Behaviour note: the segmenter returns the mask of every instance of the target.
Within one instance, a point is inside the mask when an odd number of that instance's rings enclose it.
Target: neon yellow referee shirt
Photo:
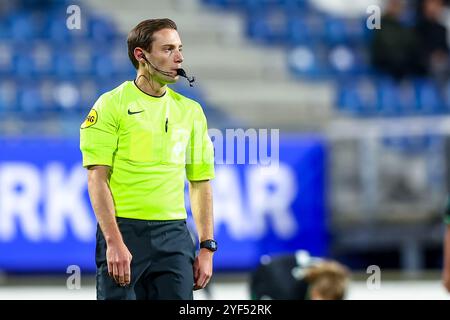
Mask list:
[[[162,97],[154,97],[143,92],[131,81],[126,81],[118,87],[102,95],[96,102],[80,128],[80,147],[83,157],[83,166],[104,165],[111,167],[109,184],[115,204],[116,216],[121,217],[148,220],[164,220],[185,219],[187,215],[185,207],[184,196],[185,177],[191,181],[205,180],[214,178],[214,155],[213,146],[207,132],[207,122],[201,106],[196,102],[181,95],[168,88]]]

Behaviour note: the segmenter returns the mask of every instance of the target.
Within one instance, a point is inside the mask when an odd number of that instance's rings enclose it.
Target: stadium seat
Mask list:
[[[357,78],[353,79],[349,79],[342,82],[338,85],[336,105],[338,106],[338,110],[344,114],[359,117],[367,117],[376,116],[377,90],[373,81],[369,78]]]
[[[362,62],[358,59],[357,55],[356,50],[347,46],[340,45],[329,49],[328,55],[328,62],[330,69],[334,76],[338,77],[347,76],[356,76],[362,73]]]
[[[118,32],[115,27],[114,23],[105,17],[91,16],[87,23],[89,32],[88,35],[89,38],[95,41],[107,42],[113,40],[117,36]]]
[[[377,84],[377,116],[388,117],[397,116],[401,115],[401,112],[399,92],[395,81],[389,78],[380,79]]]
[[[287,39],[291,45],[308,45],[317,44],[320,40],[322,36],[323,30],[323,26],[321,20],[314,16],[303,15],[293,14],[288,15],[287,28]]]
[[[7,113],[14,112],[14,109],[16,109],[18,104],[18,87],[14,80],[8,79],[0,80],[0,112]]]
[[[313,48],[306,46],[300,46],[295,48],[289,53],[288,58],[288,66],[291,71],[297,76],[301,77],[316,78],[316,79],[324,76],[326,71],[324,68],[323,60],[321,58],[321,54],[318,53],[319,49],[314,50]]]
[[[20,86],[20,90],[18,96],[18,106],[21,108],[17,110],[19,110],[24,114],[32,115],[38,113],[42,108],[42,98],[40,90],[37,86],[30,83],[28,83]]]
[[[416,92],[417,104],[417,108],[416,113],[422,115],[434,115],[442,113],[445,111],[445,107],[444,100],[440,93],[438,88],[435,83],[430,80],[424,79],[420,79],[414,81]]]
[[[0,76],[2,77],[6,77],[12,75],[14,71],[14,51],[13,44],[9,42],[5,41],[4,41],[0,43]]]
[[[281,44],[287,41],[287,21],[285,16],[283,12],[279,11],[275,11],[271,12],[261,13],[254,15],[248,16],[247,27],[247,35],[251,38],[262,43],[266,43],[272,45],[276,43]]]
[[[7,21],[7,28],[11,39],[15,41],[26,41],[35,38],[36,36],[34,32],[34,27],[32,23],[31,14],[30,12],[19,12],[21,13],[16,13],[12,16],[8,17]]]
[[[76,86],[74,82],[68,81],[61,82],[55,83],[54,92],[54,97],[55,103],[59,111],[63,112],[72,111],[76,111],[79,107],[81,103],[81,94],[78,86]]]
[[[32,66],[32,70],[33,74],[38,76],[41,75],[48,76],[54,74],[54,60],[55,56],[54,53],[54,49],[50,46],[48,42],[40,41],[34,43],[31,49],[30,55],[31,57],[30,62]]]

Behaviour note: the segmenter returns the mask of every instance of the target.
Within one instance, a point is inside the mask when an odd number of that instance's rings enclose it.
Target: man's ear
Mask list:
[[[144,50],[141,48],[140,47],[136,47],[133,52],[135,59],[139,62],[144,63],[145,56],[144,55]]]

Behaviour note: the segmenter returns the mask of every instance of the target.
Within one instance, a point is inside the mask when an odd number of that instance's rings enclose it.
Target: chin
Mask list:
[[[179,80],[179,76],[175,76],[177,77],[167,77],[166,81],[168,84],[172,84],[177,82]]]

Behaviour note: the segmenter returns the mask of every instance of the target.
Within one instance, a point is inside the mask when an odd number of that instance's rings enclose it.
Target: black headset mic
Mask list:
[[[190,87],[193,87],[193,84],[191,83],[195,82],[195,77],[188,77],[184,69],[180,68],[179,67],[176,71],[178,76],[179,75],[187,79],[188,82]],[[140,56],[148,63],[158,72],[166,76],[172,76],[172,73],[170,72],[165,71],[161,70],[148,60],[145,55]]]
[[[194,76],[190,77],[188,77],[184,69],[180,68],[178,69],[177,70],[177,74],[185,78],[186,78],[189,83],[189,86],[192,87],[193,87],[193,83],[195,82],[195,78]]]

